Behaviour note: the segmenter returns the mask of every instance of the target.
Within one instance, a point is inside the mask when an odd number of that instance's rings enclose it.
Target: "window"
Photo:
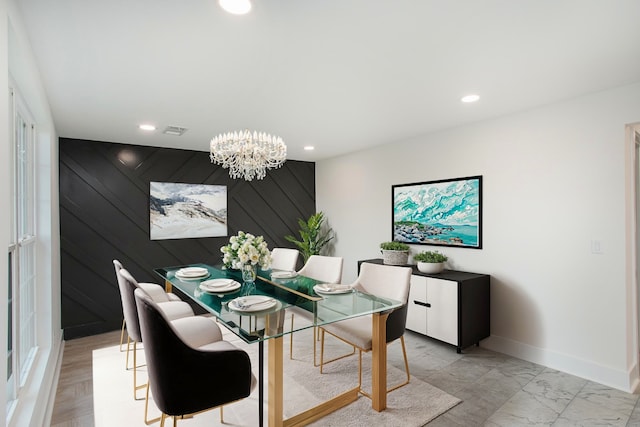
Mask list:
[[[34,167],[35,125],[26,107],[14,90],[11,90],[11,99],[10,112],[12,116],[13,132],[12,156],[13,160],[11,175],[12,181],[11,239],[8,251],[8,276],[7,280],[8,312],[7,372],[7,398],[9,411],[20,394],[20,390],[29,374],[37,349],[36,320],[36,274],[35,190]]]

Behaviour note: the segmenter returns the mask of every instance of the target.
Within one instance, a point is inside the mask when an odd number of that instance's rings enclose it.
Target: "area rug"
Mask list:
[[[315,426],[356,427],[363,426],[422,426],[459,403],[459,399],[413,376],[409,384],[388,394],[386,411],[377,412],[371,408],[371,401],[361,395],[356,401],[310,425]],[[286,419],[356,386],[358,361],[356,355],[326,365],[323,374],[313,367],[312,329],[296,333],[293,361],[288,358],[288,338],[285,337],[284,392],[284,413]],[[133,400],[133,372],[125,369],[125,353],[119,351],[119,345],[93,351],[93,386],[95,427],[118,426],[144,426],[144,400]],[[239,426],[254,427],[258,425],[258,393],[257,388],[248,398],[224,407],[224,424],[220,424],[220,415],[217,409],[199,414],[189,419],[180,420],[178,424],[184,427],[217,426]],[[258,374],[257,345],[245,343],[223,327],[225,339],[244,349],[250,354],[255,375]],[[388,384],[398,384],[405,376],[404,371],[388,366]],[[336,354],[346,349],[343,344],[329,343],[326,352]],[[370,357],[363,357],[363,378],[370,378]],[[146,382],[146,366],[138,369],[139,384]],[[150,400],[149,418],[158,417],[160,412]],[[144,351],[139,351],[138,360],[144,361]],[[138,390],[138,398],[144,398],[144,390]],[[265,427],[267,418],[267,407],[265,403],[264,410]],[[212,384],[211,387],[224,387],[224,384]],[[365,380],[364,388],[371,386]],[[265,377],[265,398],[267,381]],[[265,369],[266,365],[266,349],[265,345]]]

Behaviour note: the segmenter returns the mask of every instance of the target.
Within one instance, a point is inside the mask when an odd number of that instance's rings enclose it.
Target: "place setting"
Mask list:
[[[353,292],[353,288],[349,285],[343,284],[330,284],[324,283],[326,284],[320,284],[314,285],[313,289],[316,294],[323,295],[329,295],[344,294]]]
[[[199,284],[199,289],[206,293],[218,294],[231,292],[236,290],[240,288],[241,284],[233,279],[223,278],[218,278],[204,281]]]
[[[271,274],[271,278],[274,279],[284,279],[293,278],[297,277],[298,273],[296,271],[278,270],[276,271],[272,271]]]
[[[249,295],[236,298],[228,302],[228,308],[233,311],[243,313],[254,313],[272,309],[280,305],[279,301],[277,299],[263,295]]]
[[[180,269],[176,271],[175,276],[182,280],[199,280],[208,277],[210,273],[207,268],[199,267],[186,267]]]

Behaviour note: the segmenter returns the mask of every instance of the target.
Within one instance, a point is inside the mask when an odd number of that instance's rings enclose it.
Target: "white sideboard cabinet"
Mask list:
[[[479,342],[490,335],[490,275],[448,270],[435,274],[420,273],[415,266],[408,266],[413,268],[408,305],[406,328],[410,330],[447,343],[454,345],[459,354],[463,349]],[[382,264],[382,259],[373,259],[358,262],[369,262]]]

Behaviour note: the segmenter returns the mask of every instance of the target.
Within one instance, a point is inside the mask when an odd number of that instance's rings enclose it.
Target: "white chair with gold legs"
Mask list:
[[[322,282],[330,284],[340,283],[342,279],[343,261],[343,257],[336,257],[315,255],[311,255],[303,267],[298,272],[299,275],[305,276]],[[314,314],[298,307],[292,307],[287,311],[291,311],[291,331],[294,327],[294,313],[311,321]],[[314,366],[318,366],[316,359],[316,328],[314,328],[313,350],[314,356]],[[293,339],[294,333],[290,334],[290,359],[293,359]]]
[[[299,251],[295,249],[277,247],[272,249],[271,254],[272,261],[271,262],[271,269],[274,270],[291,271],[295,271],[297,267],[299,256]]]
[[[218,326],[213,319],[197,316],[170,321],[157,304],[152,301],[142,290],[138,289],[135,294],[149,377],[148,393],[150,387],[155,404],[161,412],[160,426],[163,427],[167,417],[173,417],[173,425],[177,426],[177,419],[220,407],[220,421],[224,424],[222,406],[250,396],[257,383],[256,379],[252,372],[249,354],[223,339]]]
[[[387,393],[408,384],[410,380],[409,366],[404,339],[407,311],[407,304],[410,286],[411,268],[367,263],[361,263],[360,273],[357,279],[351,286],[357,290],[383,298],[387,298],[402,302],[404,305],[390,313],[386,322],[386,340],[388,344],[399,338],[402,346],[406,375],[406,381],[387,389]],[[354,347],[359,350],[359,387],[360,393],[370,398],[370,394],[362,390],[362,352],[369,352],[372,348],[372,316],[363,316],[325,325],[320,327],[321,344],[320,355],[320,370],[322,374],[324,365],[347,356],[351,354],[337,357],[328,361],[324,361],[324,352],[325,332]]]
[[[154,284],[150,284],[142,283],[141,285],[147,287],[147,291],[151,294],[153,299],[157,302],[176,301],[181,301],[181,299],[176,295],[172,293],[168,293],[164,291],[160,285]],[[124,341],[124,337],[126,326],[126,321],[123,315],[121,331],[120,344],[120,352],[128,351],[128,347],[123,349]],[[124,268],[120,261],[114,259],[113,262],[117,279],[120,284],[119,271]],[[164,292],[161,293],[157,290],[161,290]],[[153,287],[158,289],[152,289]]]

